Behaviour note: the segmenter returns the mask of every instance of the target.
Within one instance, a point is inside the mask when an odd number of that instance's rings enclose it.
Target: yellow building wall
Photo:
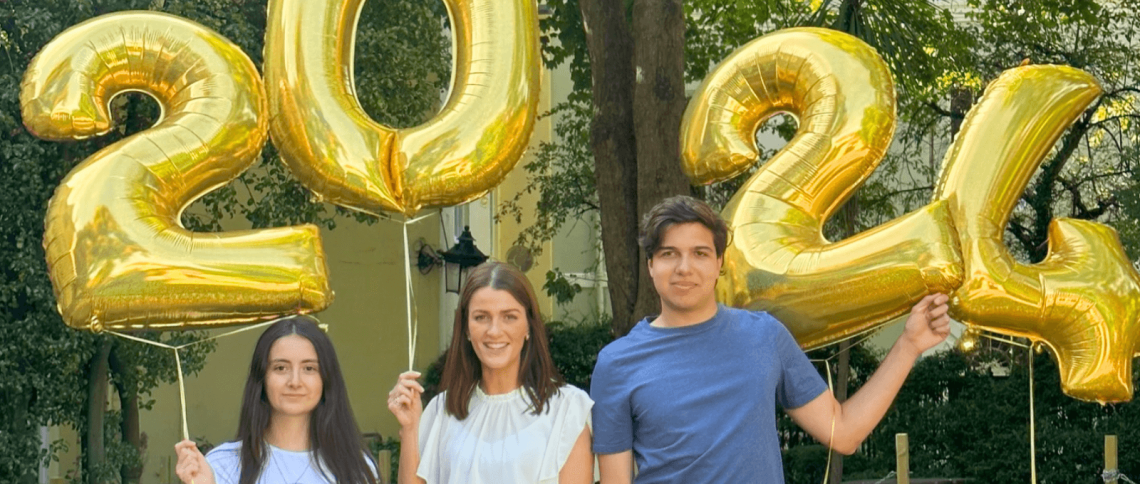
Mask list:
[[[550,141],[554,135],[550,116],[542,116],[537,120],[527,153],[514,169],[493,192],[492,200],[503,201],[513,199],[516,194],[524,191],[527,185],[527,172],[523,167],[533,159],[533,154],[541,142]],[[554,313],[554,301],[543,289],[546,273],[552,269],[553,253],[551,242],[544,243],[542,252],[535,256],[533,265],[525,273],[535,292],[538,297],[541,314],[548,320]],[[493,224],[494,249],[491,258],[500,261],[507,261],[507,253],[517,240],[519,233],[533,222],[533,218],[524,217],[520,223],[509,217],[504,217]],[[551,78],[550,71],[544,69],[541,87],[541,97],[538,109],[538,113],[546,113],[552,108],[551,95]],[[524,207],[537,206],[539,196],[537,192],[523,194],[519,204]],[[497,210],[498,203],[494,203],[491,210]]]
[[[330,281],[336,297],[332,307],[316,316],[328,326],[328,333],[336,349],[349,392],[350,401],[362,433],[375,432],[389,437],[397,433],[398,425],[386,409],[386,395],[399,373],[407,369],[408,357],[405,303],[402,229],[398,223],[378,222],[370,226],[342,219],[335,230],[322,232],[330,273]],[[233,439],[238,426],[241,396],[255,343],[263,329],[255,329],[219,339],[216,351],[210,354],[203,372],[186,379],[186,408],[190,437],[218,444]],[[140,427],[147,434],[148,452],[143,483],[175,483],[173,444],[181,439],[181,416],[177,385],[164,385],[154,391],[155,404],[153,410],[141,412]],[[415,367],[425,369],[439,354],[436,344],[439,328],[437,313],[440,296],[440,270],[422,276],[413,266],[413,284],[419,317]],[[410,227],[409,239],[439,240],[439,227],[437,223],[416,223]],[[213,331],[219,335],[227,330]]]

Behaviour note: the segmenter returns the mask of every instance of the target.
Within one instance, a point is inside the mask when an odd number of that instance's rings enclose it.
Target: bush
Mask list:
[[[554,322],[547,324],[547,329],[550,348],[555,365],[567,383],[589,392],[591,377],[599,353],[603,347],[613,340],[613,334],[608,318],[594,321],[584,321],[573,324]]]

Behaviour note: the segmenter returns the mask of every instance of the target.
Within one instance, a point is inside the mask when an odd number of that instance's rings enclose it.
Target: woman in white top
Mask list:
[[[192,441],[185,440],[174,446],[179,457],[175,472],[185,484],[377,484],[375,463],[364,453],[358,428],[349,403],[345,383],[331,341],[310,316],[294,316],[277,321],[264,332],[256,343],[244,392],[236,441],[221,444],[203,456]]]
[[[564,383],[552,360],[533,289],[521,272],[509,265],[490,261],[470,271],[456,314],[453,337],[444,366],[440,394],[423,410],[418,372],[404,372],[389,395],[388,406],[401,425],[399,484],[593,483],[590,412],[593,403],[585,392]]]

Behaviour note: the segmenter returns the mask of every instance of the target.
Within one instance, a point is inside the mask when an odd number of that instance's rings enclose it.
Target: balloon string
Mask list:
[[[808,361],[824,364],[826,372],[828,388],[830,392],[834,394],[834,388],[833,379],[830,367],[830,360],[846,352],[878,334],[881,327],[869,332],[861,338],[844,349],[826,358],[820,359],[811,359]],[[834,438],[835,423],[835,415],[833,412],[829,436],[827,444],[828,448],[828,454],[823,481],[823,484],[827,484],[829,480],[830,466],[834,452],[832,447],[832,443]]]
[[[828,447],[828,455],[825,467],[825,474],[823,478],[823,484],[829,483],[830,466],[834,452],[832,445],[834,437],[835,423],[835,412],[833,412],[831,420],[831,426],[827,445]],[[834,395],[834,388],[831,370],[828,362],[829,358],[823,361],[826,371],[828,388]]]
[[[1029,387],[1029,426],[1030,440],[1031,462],[1031,483],[1036,484],[1037,480],[1036,463],[1035,436],[1035,388],[1034,365],[1034,348],[1032,342],[1028,345],[1009,339],[1001,338],[983,333],[980,336],[1011,345],[1026,348],[1029,360],[1028,363]]]
[[[176,346],[172,346],[161,342],[150,340],[111,330],[104,330],[106,333],[127,339],[159,347],[170,349],[181,349],[210,341],[219,339],[243,332],[263,327],[276,322],[277,318],[252,325],[242,327],[217,335]]]
[[[126,339],[154,346],[172,350],[174,354],[175,358],[180,398],[180,407],[183,439],[189,440],[184,381],[183,377],[183,373],[179,351],[184,348],[205,342],[218,339],[265,326],[273,323],[277,320],[270,320],[250,326],[241,327],[235,330],[226,332],[222,334],[180,345],[174,346],[110,330],[104,330],[106,333]]]
[[[987,338],[992,340],[1002,342],[1014,346],[1025,348],[1030,348],[1030,346],[1010,339],[1004,338],[999,337],[987,334],[984,332],[980,332],[979,336]]]
[[[1033,348],[1032,344],[1027,345],[1011,340],[981,333],[983,337],[1028,349],[1029,361],[1029,396],[1031,464],[1031,483],[1036,484],[1037,480],[1036,473],[1035,427],[1035,406],[1034,398],[1035,388],[1034,369]],[[875,335],[875,331],[851,345],[847,349],[823,359],[812,359],[811,362],[821,362],[825,365],[829,390],[834,392],[831,372],[829,363],[832,359]],[[833,415],[831,426],[831,432],[828,445],[829,449],[826,469],[823,482],[827,484],[832,456],[831,441],[834,436],[835,419]]]
[[[1034,358],[1032,344],[1028,348],[1029,364],[1029,390],[1030,430],[1031,460],[1031,483],[1037,484],[1035,441],[1035,416],[1034,393]]]
[[[407,327],[408,335],[408,370],[413,371],[415,349],[418,336],[418,325],[413,321],[412,306],[412,297],[413,289],[410,265],[410,251],[408,229],[409,222],[403,223],[403,238],[405,278],[406,288],[405,292],[406,300]]]
[[[409,371],[413,370],[414,364],[415,349],[418,339],[418,330],[417,317],[413,315],[414,305],[414,299],[413,282],[411,270],[411,259],[408,226],[436,214],[430,213],[410,220],[405,219],[402,223],[404,257],[406,317],[408,340],[408,367]],[[391,217],[382,217],[381,220],[395,222]]]
[[[175,348],[173,351],[175,356],[180,396],[180,402],[182,413],[182,428],[183,440],[189,440],[188,429],[188,424],[186,414],[186,402],[183,375],[179,349]]]

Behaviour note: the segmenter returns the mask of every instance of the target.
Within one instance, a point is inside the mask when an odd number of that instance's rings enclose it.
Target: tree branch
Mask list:
[[[1014,218],[1011,218],[1007,226],[1007,230],[1011,233],[1028,252],[1033,252],[1033,248],[1038,245],[1035,241],[1029,229]]]
[[[1140,94],[1140,87],[1123,87],[1108,93],[1103,94],[1101,98],[1107,98],[1114,97],[1119,94],[1125,92],[1130,92]]]
[[[882,196],[867,200],[867,203],[873,204],[882,202],[899,195],[921,191],[928,190],[933,190],[933,186],[921,186],[907,189],[898,190],[887,193]]]
[[[1128,118],[1140,120],[1140,114],[1125,113],[1127,114],[1120,114],[1122,115],[1113,116],[1091,124],[1089,128],[1101,128],[1102,125],[1109,122],[1124,118]]]
[[[1083,197],[1079,190],[1080,184],[1066,180],[1062,176],[1057,179],[1062,185],[1072,196],[1072,203],[1075,210],[1074,217],[1085,220],[1094,220],[1098,218],[1102,215],[1109,209],[1117,205],[1117,201],[1115,195],[1110,196],[1106,199],[1097,201],[1096,207],[1091,209],[1083,202]]]
[[[954,119],[964,119],[965,115],[944,109],[935,102],[927,101],[929,102],[924,103],[932,110],[936,113],[942,116],[947,117]]]

